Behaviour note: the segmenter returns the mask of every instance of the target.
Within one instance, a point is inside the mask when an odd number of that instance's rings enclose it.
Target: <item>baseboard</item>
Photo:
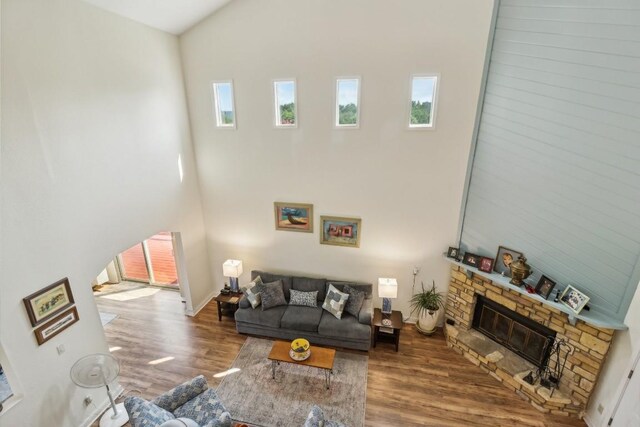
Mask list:
[[[110,402],[107,396],[104,401],[100,405],[96,405],[96,409],[92,412],[90,414],[80,425],[80,427],[90,427],[103,413],[105,411],[110,407]],[[117,399],[124,391],[121,385],[118,384],[117,388],[111,391],[114,393],[114,399]]]
[[[195,316],[216,296],[218,292],[214,291],[208,295],[204,300],[203,302],[198,305],[195,309],[191,310],[185,310],[185,314],[191,317]]]
[[[585,414],[582,419],[586,423],[588,427],[595,427],[596,425],[596,423],[590,418],[588,413],[585,413]]]

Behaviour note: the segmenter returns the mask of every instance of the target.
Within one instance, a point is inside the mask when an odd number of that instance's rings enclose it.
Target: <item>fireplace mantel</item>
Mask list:
[[[554,302],[553,300],[547,300],[537,294],[530,294],[524,288],[513,285],[509,283],[510,278],[494,273],[487,273],[451,258],[447,257],[446,253],[442,255],[448,262],[463,268],[468,271],[481,276],[491,281],[496,285],[508,290],[516,292],[526,296],[529,298],[567,314],[571,323],[574,324],[576,319],[581,320],[588,324],[598,327],[617,330],[627,330],[628,328],[624,323],[598,312],[594,310],[588,311],[583,310],[580,314],[576,314],[563,304]]]

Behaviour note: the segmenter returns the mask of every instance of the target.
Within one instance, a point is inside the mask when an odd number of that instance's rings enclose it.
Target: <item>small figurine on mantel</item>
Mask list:
[[[511,273],[512,279],[510,283],[517,286],[522,286],[524,280],[530,276],[532,272],[531,267],[526,263],[526,259],[524,255],[520,255],[516,261],[511,263],[509,266]]]

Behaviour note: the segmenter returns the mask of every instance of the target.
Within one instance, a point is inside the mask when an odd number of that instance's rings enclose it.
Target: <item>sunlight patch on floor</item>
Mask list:
[[[149,365],[155,365],[159,364],[176,359],[173,357],[165,357],[163,358],[158,359],[148,362]]]
[[[142,288],[138,289],[106,295],[99,297],[101,298],[113,300],[118,301],[127,301],[139,298],[151,296],[155,294],[161,290],[157,288]]]
[[[113,346],[115,347],[110,347],[109,350],[111,352],[115,352],[122,349],[122,348],[118,346]]]
[[[240,371],[240,369],[238,368],[232,368],[230,369],[213,375],[214,378],[221,378],[226,376]]]

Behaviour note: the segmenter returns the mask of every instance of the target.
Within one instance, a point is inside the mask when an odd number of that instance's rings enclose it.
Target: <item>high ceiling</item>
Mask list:
[[[83,0],[98,7],[161,30],[178,35],[182,33],[204,18],[222,7],[232,0]]]

